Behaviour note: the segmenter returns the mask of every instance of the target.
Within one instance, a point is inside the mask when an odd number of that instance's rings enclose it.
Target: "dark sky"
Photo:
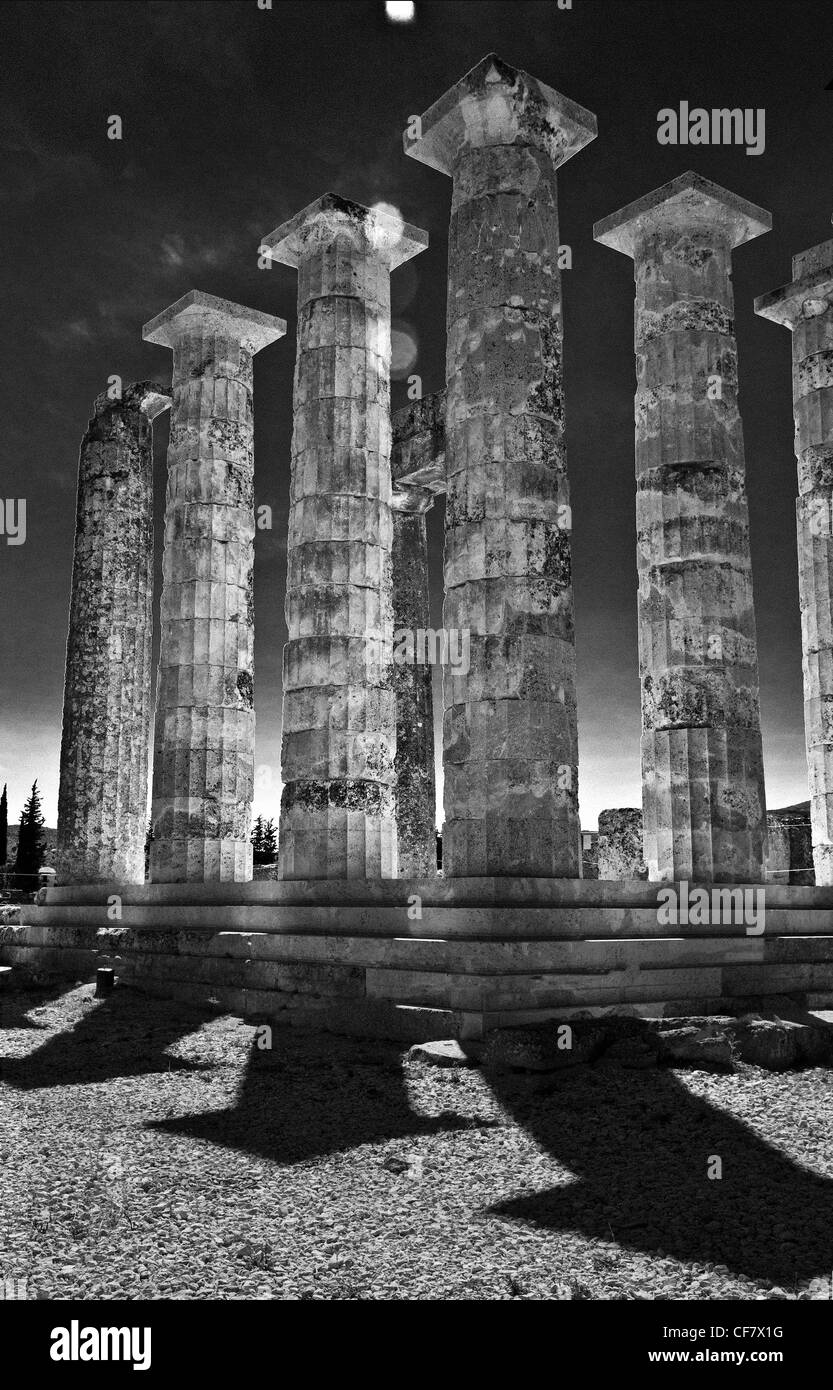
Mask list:
[[[278,815],[280,691],[296,279],[289,267],[257,268],[258,239],[328,189],[366,204],[389,202],[430,235],[430,249],[394,274],[394,316],[418,343],[417,371],[427,392],[443,386],[446,242],[451,181],[402,154],[402,129],[491,50],[598,114],[599,136],[560,172],[561,241],[572,247],[573,268],[564,275],[568,452],[573,508],[582,821],[594,827],[599,808],[640,803],[633,438],[633,263],[592,240],[592,223],[691,167],[773,212],[774,231],[737,251],[734,276],[760,660],[768,802],[774,806],[806,798],[795,537],[789,332],[753,315],[753,298],[789,280],[791,255],[833,236],[833,4],[825,0],[578,0],[566,12],[553,3],[423,3],[411,26],[391,26],[376,3],[224,3],[52,3],[0,8],[0,283],[4,349],[0,496],[28,499],[28,537],[23,546],[0,545],[0,782],[8,780],[13,818],[35,776],[45,791],[47,820],[54,825],[78,448],[94,399],[111,376],[170,378],[170,353],[141,341],[141,325],[193,287],[287,318],[288,337],[260,353],[255,368],[256,498],[274,509],[274,530],[258,533],[255,578],[258,811]],[[668,147],[657,143],[657,111],[684,101],[706,107],[765,108],[767,146],[758,157],[736,147]],[[433,514],[435,619],[440,624],[441,511]],[[161,519],[167,423],[157,425],[157,506]],[[107,116],[123,119],[123,140],[107,140]],[[394,409],[405,401],[402,382],[393,385]]]

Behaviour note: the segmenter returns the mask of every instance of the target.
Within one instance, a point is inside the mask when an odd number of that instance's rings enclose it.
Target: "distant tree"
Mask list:
[[[37,887],[37,876],[43,864],[46,852],[46,842],[44,834],[45,821],[42,812],[41,799],[36,780],[33,784],[31,794],[25,805],[21,815],[15,864],[16,886],[25,891],[34,891]]]
[[[264,856],[263,862],[273,862],[277,855],[277,834],[273,819],[270,818],[263,826],[262,847],[261,851]]]
[[[273,862],[277,855],[277,835],[273,819],[265,820],[263,816],[258,816],[255,822],[251,838],[253,853],[253,863],[258,864],[267,864]]]
[[[253,859],[255,863],[259,863],[263,862],[261,858],[263,847],[264,824],[263,818],[260,814],[255,820],[251,836],[251,842],[253,850]]]
[[[8,812],[7,785],[4,783],[2,795],[0,798],[0,870],[6,864],[8,856]]]

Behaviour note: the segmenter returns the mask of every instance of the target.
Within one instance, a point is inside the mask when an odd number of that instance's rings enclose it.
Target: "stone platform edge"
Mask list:
[[[440,880],[301,884],[265,882],[240,885],[99,885],[45,890],[39,904],[24,907],[21,924],[0,927],[0,957],[22,981],[91,980],[100,966],[112,967],[121,982],[152,994],[256,1019],[416,1041],[480,1036],[489,1029],[558,1018],[620,1014],[661,1017],[732,1012],[740,1003],[784,996],[799,1007],[822,1009],[833,1006],[833,890],[764,885],[771,926],[763,935],[750,935],[740,926],[657,928],[656,893],[665,885],[571,880]],[[108,898],[115,897],[127,920],[105,924]],[[415,896],[422,899],[424,922],[410,921],[404,909]]]
[[[679,896],[682,884],[626,880],[601,880],[561,878],[476,877],[448,878],[441,875],[423,879],[273,880],[221,883],[121,884],[116,882],[45,888],[38,893],[38,905],[100,904],[115,894],[126,904],[145,905],[252,904],[345,906],[350,905],[407,905],[408,897],[419,896],[425,905],[468,906],[656,906],[660,890],[673,888]],[[817,887],[778,884],[706,883],[696,885],[709,891],[745,889],[764,892],[767,907],[812,907],[833,909],[833,885]]]

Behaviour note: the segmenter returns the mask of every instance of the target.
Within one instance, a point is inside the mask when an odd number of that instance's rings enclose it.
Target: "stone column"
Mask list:
[[[254,764],[253,651],[253,459],[252,360],[255,353],[286,333],[284,321],[193,290],[145,326],[143,339],[173,349],[173,400],[169,452],[153,781],[150,875],[153,882],[245,881],[252,878],[250,827]]]
[[[396,704],[396,810],[399,876],[421,878],[436,874],[436,788],[435,783],[432,667],[426,658],[422,635],[430,629],[426,512],[433,503],[433,495],[413,490],[407,508],[394,509],[392,554],[394,653],[393,679]],[[413,661],[395,659],[405,649]],[[402,642],[402,633],[408,633],[408,644]]]
[[[833,884],[833,239],[793,257],[793,282],[754,301],[756,312],[788,327],[792,334],[793,394],[798,475],[797,524],[806,743],[809,774],[813,857],[817,885]]]
[[[286,605],[288,631],[283,678],[282,802],[279,841],[279,875],[285,879],[383,879],[397,876],[394,772],[396,720],[391,668],[393,624],[391,582],[390,271],[425,248],[427,236],[394,216],[327,194],[263,240],[273,259],[298,269],[298,345],[295,375]]]
[[[430,631],[430,600],[426,516],[437,492],[445,490],[444,392],[438,392],[398,411],[392,418],[393,596],[394,658],[393,678],[396,697],[396,804],[399,876],[417,878],[436,875],[436,785],[432,665],[423,658]],[[404,632],[410,636],[414,661],[397,661]]]
[[[759,707],[758,672],[742,425],[737,402],[737,348],[734,334],[731,255],[734,248],[770,229],[770,214],[697,175],[688,172],[595,225],[595,239],[634,258],[636,287],[635,336],[637,387],[635,402],[644,851],[652,881],[757,882],[763,880],[766,815]]]
[[[168,389],[145,382],[129,385],[117,399],[99,395],[80,449],[74,558],[66,664],[60,768],[56,867],[58,883],[144,882],[150,716],[153,565],[153,445],[151,420],[170,405]]]
[[[410,127],[405,136],[405,152],[453,178],[449,258],[446,429],[447,478],[444,627],[470,633],[470,666],[466,675],[449,665],[444,669],[444,867],[446,875],[580,876],[575,668],[569,500],[564,443],[561,304],[556,169],[596,136],[593,114],[490,54]]]

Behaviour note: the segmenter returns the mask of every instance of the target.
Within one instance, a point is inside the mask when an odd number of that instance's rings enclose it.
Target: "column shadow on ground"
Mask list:
[[[546,1191],[510,1199],[491,1208],[492,1214],[551,1230],[569,1230],[639,1251],[664,1253],[682,1262],[722,1264],[737,1273],[790,1288],[833,1270],[833,1180],[815,1174],[763,1141],[749,1126],[691,1093],[673,1071],[661,1069],[636,1071],[605,1064],[575,1068],[526,1085],[507,1071],[486,1073],[496,1095],[530,1136],[577,1179]],[[722,1178],[709,1180],[708,1169],[712,1155],[722,1160]],[[818,1072],[829,1099],[833,1106],[831,1073]],[[760,1102],[763,1115],[767,1097],[762,1085]]]
[[[295,1029],[280,1029],[273,1051],[252,1049],[234,1108],[151,1122],[147,1126],[223,1145],[281,1164],[291,1164],[373,1143],[383,1143],[461,1129],[492,1127],[497,1121],[468,1119],[447,1111],[435,1117],[421,1117],[410,1107],[403,1070],[401,1044],[359,1041],[330,1034],[296,1033]]]
[[[0,1030],[9,1029],[23,1029],[41,1031],[48,1028],[49,1024],[31,1018],[30,1014],[47,1006],[61,997],[74,987],[61,980],[45,986],[32,986],[28,988],[11,990],[0,993]]]
[[[125,990],[117,990],[111,997],[93,1000],[87,1010],[69,1031],[61,1031],[24,1058],[0,1058],[0,1081],[23,1090],[98,1083],[114,1078],[169,1071],[204,1071],[209,1067],[169,1055],[167,1050],[171,1045],[198,1028],[217,1012],[176,1006]],[[65,981],[59,993],[68,989]]]

